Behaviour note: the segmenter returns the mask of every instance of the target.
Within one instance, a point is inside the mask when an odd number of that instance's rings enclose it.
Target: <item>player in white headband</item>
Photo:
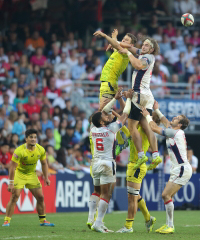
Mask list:
[[[154,67],[155,59],[154,55],[158,54],[159,50],[159,46],[155,40],[149,37],[145,37],[142,42],[142,48],[138,49],[129,45],[125,43],[119,43],[124,48],[118,52],[125,54],[129,57],[130,62],[135,69],[132,76],[132,87],[134,91],[131,110],[128,121],[128,127],[135,145],[138,152],[138,159],[134,169],[140,168],[140,166],[148,160],[148,159],[144,153],[142,144],[142,140],[137,127],[139,123],[142,127],[144,131],[148,138],[153,154],[152,153],[153,160],[148,169],[149,170],[153,169],[162,161],[158,153],[157,140],[154,134],[148,125],[146,119],[142,116],[141,111],[142,107],[145,107],[152,115],[152,111],[154,102],[154,98],[152,94],[150,89],[150,85],[153,67]],[[135,57],[133,54],[137,55],[139,57]]]

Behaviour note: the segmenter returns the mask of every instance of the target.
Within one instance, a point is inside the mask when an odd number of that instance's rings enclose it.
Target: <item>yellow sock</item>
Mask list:
[[[123,140],[121,133],[120,135],[120,131],[118,131],[116,137],[118,141],[118,144],[123,145],[124,143],[124,138]]]
[[[138,206],[142,213],[144,217],[146,222],[148,222],[150,219],[150,214],[147,208],[146,203],[143,198],[140,198],[138,201]]]
[[[11,218],[6,216],[4,219],[5,222],[6,220],[9,224],[11,220]]]
[[[121,129],[121,130],[126,136],[128,139],[130,137],[130,133],[127,127],[125,126],[124,125]]]
[[[39,215],[39,219],[40,223],[44,223],[45,220],[46,222],[46,214],[42,215]]]
[[[133,219],[128,219],[127,217],[126,221],[125,226],[128,230],[129,229],[131,228],[134,221],[134,217]]]

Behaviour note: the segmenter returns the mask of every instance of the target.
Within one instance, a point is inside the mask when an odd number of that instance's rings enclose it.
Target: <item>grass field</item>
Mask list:
[[[49,239],[58,240],[67,239],[93,239],[97,240],[100,239],[113,240],[134,239],[143,240],[160,239],[158,240],[167,239],[179,239],[183,240],[200,239],[200,211],[175,211],[175,223],[176,233],[168,235],[163,235],[153,232],[148,234],[144,225],[144,220],[141,212],[138,212],[134,224],[134,233],[124,234],[113,233],[103,234],[94,232],[88,229],[86,225],[87,217],[87,213],[62,213],[48,214],[47,220],[56,224],[56,227],[40,227],[39,224],[37,214],[14,215],[10,227],[1,227],[0,234],[0,240],[23,239]],[[126,213],[122,212],[114,212],[114,213],[106,215],[105,219],[106,225],[109,229],[116,231],[122,227],[126,217]],[[158,228],[165,223],[165,211],[161,212],[151,212],[151,215],[156,217],[157,221],[154,227],[154,230]],[[2,223],[4,216],[0,215],[1,224]]]

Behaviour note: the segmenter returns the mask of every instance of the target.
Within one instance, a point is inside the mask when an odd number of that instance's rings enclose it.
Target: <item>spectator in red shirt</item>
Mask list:
[[[9,168],[10,166],[11,154],[9,152],[9,146],[7,142],[5,142],[1,144],[0,151],[0,175],[8,175]]]
[[[49,86],[45,87],[43,90],[44,97],[45,95],[49,100],[52,103],[56,98],[60,96],[61,92],[61,90],[56,88],[55,83],[56,83],[56,79],[53,77],[51,77],[49,82]]]
[[[175,36],[176,32],[174,26],[173,28],[172,22],[168,22],[167,25],[166,30],[165,28],[163,32],[169,36],[167,37],[171,37],[170,38]]]
[[[26,104],[24,104],[24,108],[27,113],[28,113],[29,117],[30,118],[33,113],[40,113],[40,106],[37,105],[36,102],[35,96],[31,95],[29,98],[29,102]]]
[[[47,62],[46,63],[46,58],[43,54],[43,51],[41,47],[38,47],[36,51],[36,55],[33,55],[30,60],[30,61],[33,66],[37,65],[43,68],[46,68]]]

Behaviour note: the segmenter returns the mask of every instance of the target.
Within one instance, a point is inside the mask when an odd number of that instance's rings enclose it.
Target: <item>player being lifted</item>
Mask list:
[[[11,163],[10,168],[9,180],[8,191],[12,193],[11,198],[6,208],[6,216],[4,220],[4,224],[1,226],[10,226],[11,218],[14,212],[14,208],[24,186],[29,189],[32,194],[36,198],[37,202],[36,208],[39,216],[40,226],[54,226],[54,224],[46,221],[44,198],[42,190],[42,186],[35,172],[38,159],[40,159],[42,166],[42,171],[44,175],[44,180],[47,186],[51,185],[50,184],[50,180],[48,178],[48,167],[46,159],[46,153],[43,147],[36,143],[37,137],[37,131],[33,129],[30,129],[25,132],[26,139],[26,143],[18,147],[14,152]]]
[[[127,67],[129,62],[129,57],[125,54],[121,54],[117,51],[121,49],[122,49],[117,41],[118,30],[116,29],[115,28],[112,34],[112,38],[100,31],[95,32],[94,35],[97,36],[101,36],[107,39],[108,41],[112,46],[114,50],[114,51],[104,66],[101,75],[100,79],[101,83],[100,88],[100,106],[104,106],[103,103],[106,99],[109,100],[113,99],[118,89],[118,79],[119,77],[124,71]],[[127,33],[122,40],[122,42],[128,44],[129,46],[133,46],[137,42],[137,38],[133,35],[129,33]],[[116,137],[118,141],[118,144],[123,145],[124,141],[119,130]],[[126,136],[128,138],[130,137],[130,133],[127,128],[126,126],[123,126],[121,130]],[[120,148],[116,148],[116,153],[119,154]],[[120,104],[123,104],[123,99],[119,99]],[[102,109],[103,108],[98,109],[101,111]]]
[[[169,180],[164,189],[162,195],[164,202],[166,210],[166,224],[160,228],[156,230],[156,232],[164,234],[174,233],[175,231],[173,220],[174,210],[174,206],[172,198],[179,190],[183,186],[189,181],[192,175],[192,168],[187,159],[187,145],[185,135],[183,130],[187,128],[189,124],[189,121],[185,115],[180,115],[173,118],[170,123],[166,118],[160,111],[158,107],[158,103],[156,101],[153,108],[157,114],[166,128],[164,129],[158,126],[152,119],[147,110],[143,107],[143,116],[147,118],[148,123],[153,131],[158,134],[162,135],[166,137],[166,144],[172,165],[170,172],[170,176]]]
[[[119,117],[118,121],[111,123],[107,113],[111,111],[112,108],[116,101],[115,97],[104,107],[102,112],[98,112],[94,114],[92,118],[92,122],[94,126],[91,130],[92,135],[92,139],[94,146],[94,157],[92,163],[92,168],[93,180],[94,186],[100,186],[101,197],[99,203],[98,216],[91,229],[98,232],[104,233],[108,232],[103,228],[103,224],[102,220],[107,210],[108,204],[110,200],[112,193],[112,186],[116,181],[116,172],[115,151],[112,150],[115,148],[115,138],[116,134],[120,129],[125,122],[127,118],[130,111],[131,105],[132,91],[130,90],[127,94],[127,99],[125,107],[122,116]],[[97,206],[94,203],[94,212]]]
[[[138,168],[142,164],[148,160],[147,156],[144,153],[142,146],[142,139],[139,132],[137,127],[139,123],[143,129],[148,138],[151,147],[153,151],[152,157],[153,159],[152,163],[149,165],[148,170],[155,168],[158,164],[162,162],[158,152],[157,140],[154,134],[148,124],[146,120],[142,115],[141,110],[142,107],[145,107],[149,112],[152,116],[152,110],[154,102],[154,98],[150,89],[150,84],[153,67],[154,67],[155,59],[154,55],[157,55],[159,52],[159,46],[157,42],[153,39],[149,37],[145,37],[143,40],[141,49],[138,49],[126,43],[119,43],[123,47],[119,52],[123,54],[127,54],[129,58],[130,62],[134,68],[132,79],[132,86],[134,93],[132,101],[131,110],[128,121],[128,127],[137,150],[138,154],[138,159],[134,169]],[[133,54],[140,56],[138,58],[134,57]]]
[[[151,232],[156,221],[156,218],[151,216],[144,200],[141,196],[139,192],[140,192],[141,185],[147,171],[146,163],[143,163],[140,167],[135,170],[134,168],[137,161],[138,155],[138,153],[134,143],[131,139],[130,141],[130,150],[129,165],[128,163],[127,168],[126,177],[127,181],[128,203],[128,214],[126,220],[125,226],[116,232],[121,233],[129,233],[133,232],[133,230],[132,226],[134,222],[134,218],[136,214],[138,208],[138,206],[141,211],[145,219],[145,225],[148,232]],[[140,125],[139,124],[138,129],[142,139],[142,144],[145,155],[150,145],[147,137]],[[153,112],[153,118],[155,122],[159,125],[160,124],[160,120],[155,112],[154,114]]]

